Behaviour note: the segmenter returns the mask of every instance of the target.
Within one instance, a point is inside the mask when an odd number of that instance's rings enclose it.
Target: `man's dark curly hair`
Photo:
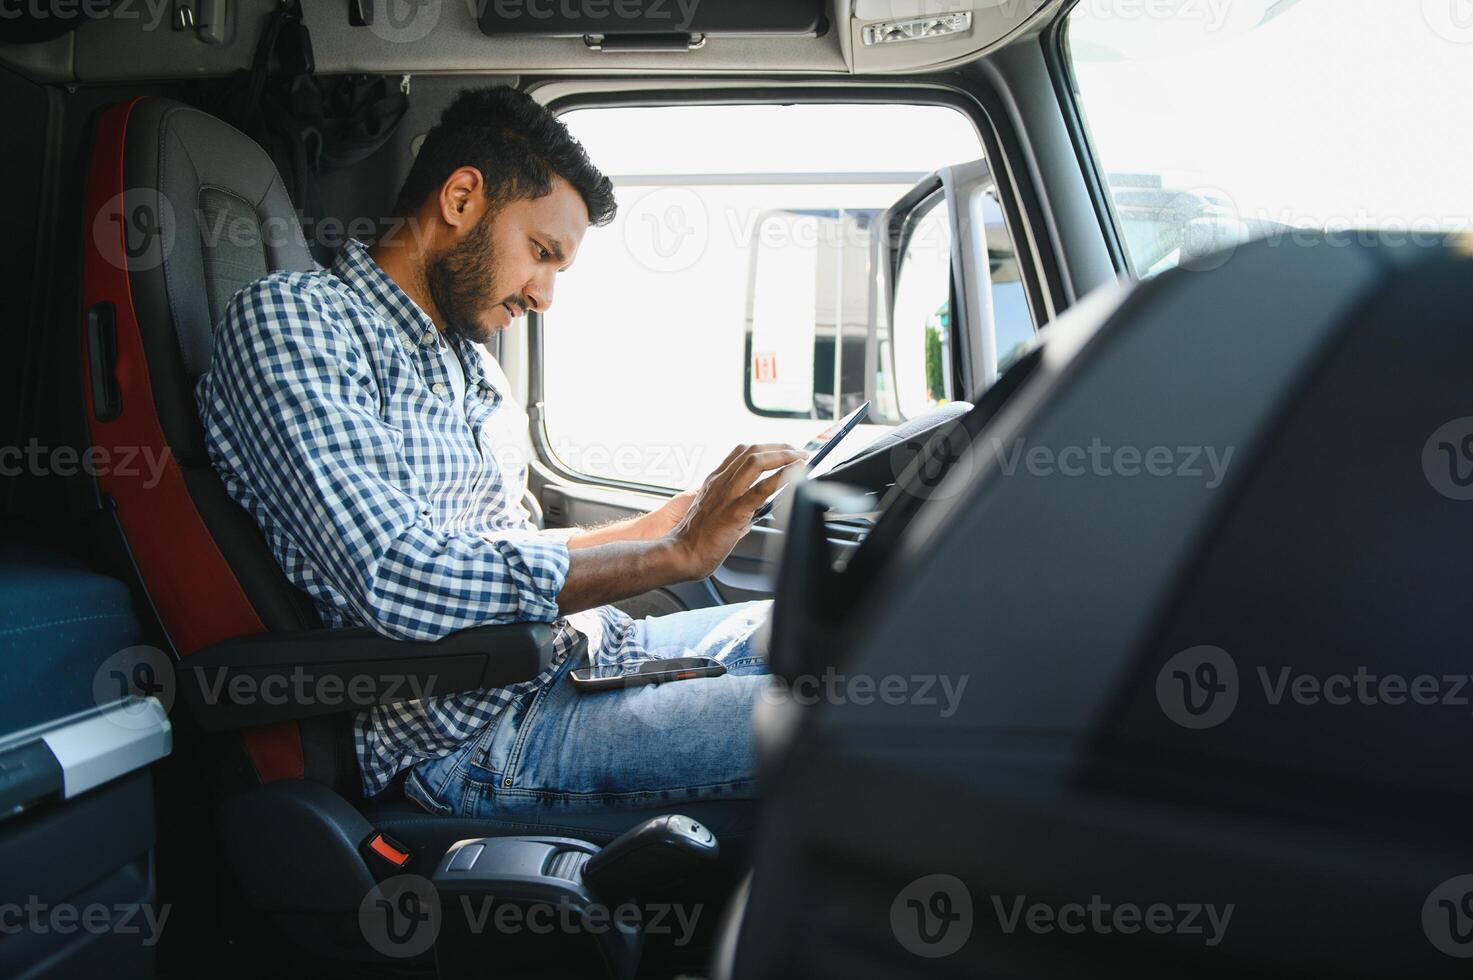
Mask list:
[[[482,173],[488,198],[496,207],[518,199],[538,198],[551,192],[554,175],[563,177],[582,195],[592,225],[603,226],[614,218],[616,206],[612,184],[592,163],[584,149],[552,113],[523,92],[506,86],[460,92],[427,134],[395,203],[396,215],[408,216],[441,187],[450,174],[462,166],[473,166]]]

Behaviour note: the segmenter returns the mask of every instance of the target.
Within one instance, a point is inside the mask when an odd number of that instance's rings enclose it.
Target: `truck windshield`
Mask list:
[[[1473,154],[1473,129],[1454,108],[1473,104],[1473,2],[1459,0],[1080,0],[1068,17],[1065,43],[1078,101],[1134,272],[1145,277],[1179,264],[1210,263],[1223,249],[1247,238],[1299,235],[1301,229],[1330,233],[1331,241],[1355,241],[1357,229],[1381,229],[1389,239],[1429,240],[1473,226],[1473,184],[1466,167]]]

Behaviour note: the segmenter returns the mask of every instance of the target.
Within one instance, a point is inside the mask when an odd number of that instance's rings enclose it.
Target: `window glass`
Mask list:
[[[972,121],[948,107],[895,104],[807,105],[616,107],[571,110],[560,117],[616,186],[620,213],[609,227],[589,230],[574,266],[559,278],[555,302],[543,322],[543,407],[551,448],[563,466],[587,476],[672,488],[694,487],[738,443],[775,441],[802,445],[868,395],[874,405],[871,424],[861,427],[830,458],[836,462],[857,451],[899,419],[896,385],[923,388],[928,384],[925,336],[891,355],[889,336],[874,323],[881,292],[874,241],[878,218],[928,173],[983,156]],[[931,311],[945,357],[945,319],[939,306]]]
[[[1453,122],[1449,108],[1473,102],[1473,20],[1467,0],[1150,0],[1080,0],[1068,17],[1066,40],[1082,110],[1133,266],[1144,277],[1184,263],[1211,263],[1206,257],[1249,238],[1288,236],[1303,228],[1329,232],[1332,240],[1353,240],[1353,231],[1366,228],[1430,240],[1443,230],[1467,230],[1473,217],[1473,187],[1464,165],[1473,155],[1473,127]]]
[[[982,207],[986,230],[991,282],[992,309],[995,326],[996,346],[999,374],[1015,362],[1035,336],[1035,329],[1015,249],[1006,227],[1002,210],[993,190],[984,198]]]

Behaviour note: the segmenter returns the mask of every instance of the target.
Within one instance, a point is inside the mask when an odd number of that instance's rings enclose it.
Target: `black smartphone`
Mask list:
[[[705,677],[715,677],[726,673],[726,667],[715,659],[703,657],[685,657],[646,661],[633,670],[616,666],[578,668],[570,672],[571,683],[581,692],[588,692]]]

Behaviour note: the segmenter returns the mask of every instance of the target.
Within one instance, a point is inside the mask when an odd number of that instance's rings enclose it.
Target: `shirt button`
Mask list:
[[[405,351],[413,351],[415,346],[412,341],[406,337],[401,339],[401,345]]]
[[[438,383],[433,384],[432,389],[433,393],[442,397],[446,392],[446,386],[442,383]]]
[[[435,333],[431,330],[427,330],[422,339],[422,343],[426,344],[426,345],[434,343],[435,339]]]

